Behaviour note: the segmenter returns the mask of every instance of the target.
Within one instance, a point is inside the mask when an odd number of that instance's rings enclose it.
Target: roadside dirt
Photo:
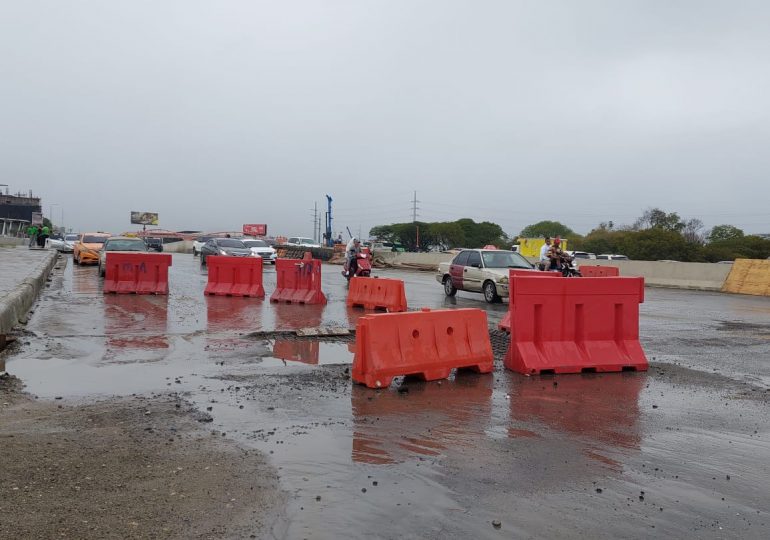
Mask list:
[[[14,376],[0,378],[0,533],[1,539],[34,538],[261,538],[273,524],[284,501],[276,472],[257,451],[239,448],[222,434],[205,429],[211,417],[201,414],[173,394],[129,397],[75,406],[59,405],[57,401],[38,401],[23,392],[21,383]]]

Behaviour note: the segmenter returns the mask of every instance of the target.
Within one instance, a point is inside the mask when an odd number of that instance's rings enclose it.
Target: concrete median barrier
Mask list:
[[[58,255],[57,251],[43,251],[39,259],[29,266],[27,271],[19,275],[18,283],[5,289],[0,300],[0,334],[5,334],[11,331],[16,324],[23,319],[36,300],[38,294],[43,287],[48,276],[56,263]],[[13,251],[7,250],[11,255]]]

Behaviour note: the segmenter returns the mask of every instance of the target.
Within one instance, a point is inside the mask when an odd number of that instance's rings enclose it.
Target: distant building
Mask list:
[[[39,197],[33,197],[31,190],[28,194],[17,193],[16,195],[12,195],[7,192],[5,193],[0,193],[0,235],[7,236],[17,236],[23,233],[26,227],[32,220],[32,214],[35,212],[41,213],[42,209]]]

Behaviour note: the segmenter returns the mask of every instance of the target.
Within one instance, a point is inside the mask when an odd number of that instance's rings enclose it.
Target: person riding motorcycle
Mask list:
[[[357,255],[361,253],[361,243],[359,239],[355,237],[352,237],[346,247],[346,266],[347,272],[346,276],[355,277],[358,266],[357,259]]]
[[[554,239],[550,248],[548,249],[547,256],[550,261],[550,264],[548,268],[549,271],[560,271],[562,267],[562,260],[564,256],[564,252],[561,248],[561,241],[558,236]]]

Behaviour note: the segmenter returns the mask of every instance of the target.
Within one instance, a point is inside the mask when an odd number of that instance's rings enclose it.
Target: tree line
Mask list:
[[[683,220],[676,211],[669,213],[657,208],[646,209],[633,224],[619,226],[610,221],[601,223],[586,235],[580,235],[567,226],[557,221],[542,221],[526,226],[517,236],[509,237],[498,224],[486,221],[478,223],[471,219],[465,218],[450,222],[414,222],[375,226],[370,231],[370,237],[401,245],[408,251],[444,250],[458,247],[477,248],[492,245],[502,248],[510,248],[520,238],[532,238],[548,236],[566,238],[570,249],[600,254],[605,253],[623,254],[634,260],[674,260],[688,262],[714,262],[746,258],[764,259],[770,256],[770,240],[756,235],[747,235],[739,228],[729,224],[718,225],[707,231],[700,219]]]
[[[634,260],[673,260],[687,262],[708,262],[729,261],[739,258],[765,259],[770,256],[770,240],[756,235],[747,235],[739,228],[729,224],[721,224],[707,230],[700,219],[683,220],[676,212],[668,213],[658,208],[646,209],[633,224],[617,226],[611,221],[602,223],[584,236],[578,234],[564,224],[553,221],[542,221],[525,227],[519,235],[523,237],[560,236],[568,239],[569,249],[597,253],[623,254]]]

